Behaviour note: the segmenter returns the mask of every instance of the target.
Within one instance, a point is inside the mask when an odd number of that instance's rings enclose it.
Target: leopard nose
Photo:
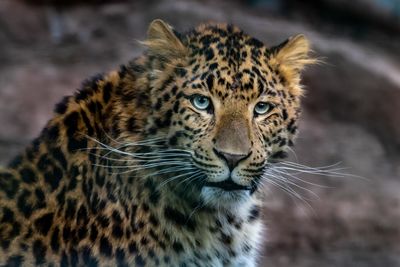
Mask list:
[[[245,159],[250,156],[251,152],[247,154],[234,154],[228,153],[221,151],[216,150],[218,149],[214,149],[214,151],[218,157],[219,157],[224,160],[227,164],[230,171],[231,171],[237,166],[239,162]]]

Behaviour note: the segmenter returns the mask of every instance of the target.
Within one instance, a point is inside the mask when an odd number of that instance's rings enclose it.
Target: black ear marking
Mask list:
[[[280,50],[289,42],[289,38],[279,44],[270,48],[271,49],[268,49],[269,54],[275,54]]]

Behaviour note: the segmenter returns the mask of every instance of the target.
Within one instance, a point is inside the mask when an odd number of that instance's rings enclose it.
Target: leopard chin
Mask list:
[[[206,186],[201,189],[201,198],[205,205],[213,206],[217,208],[220,207],[224,207],[228,209],[235,209],[240,206],[244,204],[251,199],[251,191],[246,189],[246,190],[241,189],[239,190],[226,190],[222,188]]]

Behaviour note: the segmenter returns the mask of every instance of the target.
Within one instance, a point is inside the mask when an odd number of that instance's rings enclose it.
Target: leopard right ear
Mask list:
[[[182,58],[187,55],[187,49],[178,37],[171,26],[158,18],[150,23],[147,34],[147,40],[141,43],[148,47],[149,54],[157,57],[161,57],[165,60],[169,61],[173,59]]]
[[[310,44],[308,39],[304,35],[300,34],[289,39],[277,46],[271,49],[272,55],[270,61],[271,64],[280,66],[291,72],[298,73],[307,65],[318,63],[318,60],[314,58],[309,55],[310,51]]]

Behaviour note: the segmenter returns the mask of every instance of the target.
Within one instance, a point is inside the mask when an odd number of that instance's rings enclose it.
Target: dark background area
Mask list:
[[[263,255],[260,259],[260,266],[297,266],[400,266],[400,51],[400,0],[341,0],[297,1],[291,0],[205,1],[183,0],[163,1],[93,0],[89,1],[13,0],[0,0],[0,165],[4,165],[38,134],[51,115],[53,106],[64,95],[72,94],[83,80],[99,72],[106,72],[116,68],[142,52],[142,48],[137,41],[144,39],[148,23],[155,18],[162,18],[182,31],[207,21],[232,22],[268,45],[275,45],[295,34],[303,33],[311,40],[315,53],[326,63],[307,69],[303,76],[306,92],[300,133],[291,160],[310,166],[323,166],[339,163],[344,172],[355,175],[346,177],[329,177],[313,175],[299,175],[306,183],[296,180],[299,185],[314,192],[316,196],[300,188],[293,188],[307,200],[301,201],[272,186],[268,186],[264,217],[266,228]]]

